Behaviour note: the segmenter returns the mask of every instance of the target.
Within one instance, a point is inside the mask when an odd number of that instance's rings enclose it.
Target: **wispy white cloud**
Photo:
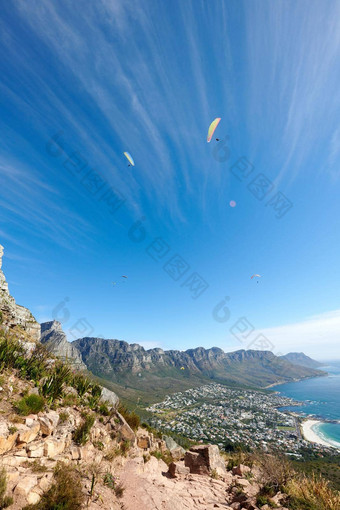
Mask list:
[[[339,345],[340,335],[340,310],[334,310],[310,317],[300,322],[283,325],[271,328],[264,329],[258,332],[264,334],[274,346],[273,351],[275,354],[302,351],[306,354],[320,360],[333,358],[340,359],[340,349]]]
[[[260,121],[260,128],[256,137],[256,129],[252,130],[251,144],[254,152],[258,156],[257,150],[263,151],[263,137],[274,131],[280,133],[272,158],[271,168],[276,170],[277,182],[285,177],[293,181],[303,167],[305,175],[310,171],[322,173],[327,166],[327,153],[323,154],[323,149],[329,146],[328,142],[338,125],[338,117],[340,98],[338,83],[338,64],[340,53],[340,3],[327,3],[327,9],[317,1],[307,2],[291,2],[279,1],[247,4],[245,12],[247,23],[247,59],[249,70],[249,114],[252,118],[251,124],[255,129],[255,123]],[[331,143],[328,164],[339,165],[339,154],[335,152]],[[321,153],[325,159],[316,167],[312,164]]]
[[[0,165],[0,176],[1,194],[0,205],[3,211],[7,211],[8,217],[7,221],[12,226],[19,226],[23,223],[30,225],[33,233],[40,237],[48,237],[59,244],[69,247],[74,247],[80,242],[88,239],[91,231],[90,225],[80,216],[55,200],[55,189],[48,185],[20,161],[3,161]],[[3,233],[4,238],[12,241],[13,236]]]
[[[185,143],[191,140],[204,140],[206,128],[212,114],[209,102],[207,77],[203,67],[201,52],[204,43],[195,22],[196,4],[180,4],[178,12],[178,30],[182,35],[181,44],[177,39],[177,32],[171,24],[163,23],[160,28],[158,19],[136,2],[115,2],[103,1],[92,4],[86,3],[80,18],[67,6],[50,2],[43,3],[33,0],[29,7],[26,2],[18,2],[17,9],[24,21],[41,41],[58,59],[68,77],[87,95],[95,107],[98,120],[104,120],[112,130],[112,137],[121,147],[119,152],[113,149],[107,134],[99,133],[96,127],[95,114],[91,120],[79,108],[70,97],[62,96],[55,80],[45,81],[39,74],[39,69],[27,68],[29,59],[22,58],[22,69],[27,69],[27,74],[36,88],[44,91],[43,100],[70,127],[77,132],[87,150],[106,173],[106,177],[128,198],[128,204],[136,215],[141,212],[140,193],[140,181],[132,175],[127,181],[124,174],[105,170],[122,166],[121,152],[128,149],[135,158],[138,170],[138,177],[143,179],[143,195],[153,202],[155,210],[166,210],[169,216],[185,222],[183,206],[185,196],[203,197],[207,178],[212,183],[214,179],[206,165],[196,164],[206,156],[204,143],[190,147]],[[198,108],[194,111],[185,108],[193,96],[197,99]],[[190,79],[183,80],[178,51],[184,61],[183,68]],[[176,153],[176,164],[172,160],[171,149]],[[139,33],[138,37],[131,37],[132,25],[134,34]],[[51,115],[47,115],[48,123],[51,126]],[[119,47],[125,49],[123,59]],[[205,2],[200,2],[199,9],[203,8]],[[187,21],[190,17],[192,21],[189,28]],[[93,19],[99,19],[98,23],[93,24]],[[192,173],[193,163],[196,168]]]

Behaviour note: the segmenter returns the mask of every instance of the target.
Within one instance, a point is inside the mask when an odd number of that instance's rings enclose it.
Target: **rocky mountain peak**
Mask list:
[[[52,331],[57,331],[62,332],[62,326],[60,322],[55,320],[47,322],[41,324],[41,335],[43,336],[47,331],[51,332]]]
[[[64,361],[66,361],[71,365],[78,369],[86,369],[85,363],[83,363],[81,355],[77,347],[68,341],[66,336],[59,321],[54,320],[47,322],[41,324],[41,335],[40,339],[41,343],[45,344],[46,348],[53,354]]]
[[[26,308],[16,304],[15,299],[10,295],[7,282],[4,274],[2,270],[2,258],[4,253],[4,249],[2,245],[0,245],[0,302],[1,322],[5,328],[12,329],[17,326],[18,326],[24,331],[35,341],[40,341],[40,324],[35,319],[30,311]]]

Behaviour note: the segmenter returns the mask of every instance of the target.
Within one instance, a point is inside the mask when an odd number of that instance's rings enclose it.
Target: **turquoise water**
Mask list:
[[[311,414],[320,419],[337,420],[339,423],[325,423],[316,426],[314,430],[320,437],[334,444],[334,442],[340,444],[340,366],[340,362],[333,362],[322,368],[330,374],[326,377],[309,379],[298,382],[276,386],[275,390],[286,396],[290,397],[298,401],[304,402],[303,407],[291,407],[286,409],[305,414]]]

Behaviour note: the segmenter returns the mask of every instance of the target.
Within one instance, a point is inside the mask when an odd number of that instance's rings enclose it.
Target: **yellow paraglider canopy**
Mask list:
[[[218,125],[221,120],[221,118],[217,118],[210,124],[207,137],[207,141],[208,143],[210,142],[213,135]]]

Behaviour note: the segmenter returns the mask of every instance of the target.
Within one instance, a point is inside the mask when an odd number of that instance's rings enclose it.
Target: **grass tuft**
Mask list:
[[[45,401],[43,397],[38,395],[32,394],[22,398],[17,404],[17,409],[19,414],[26,416],[30,414],[36,414],[43,410],[45,405]]]

